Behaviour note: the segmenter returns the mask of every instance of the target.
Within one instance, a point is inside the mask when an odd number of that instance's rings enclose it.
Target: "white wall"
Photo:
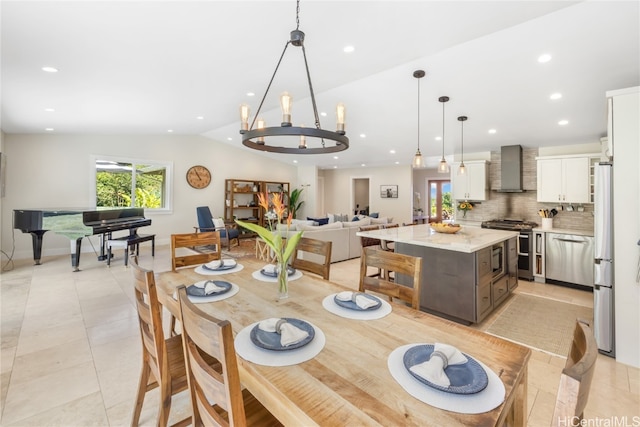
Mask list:
[[[148,211],[144,214],[152,220],[152,225],[144,229],[144,233],[154,233],[159,244],[168,243],[170,234],[189,232],[197,225],[195,207],[208,204],[214,216],[223,216],[224,180],[231,178],[290,182],[292,187],[296,186],[297,170],[295,166],[268,159],[246,148],[236,148],[199,136],[163,135],[159,136],[97,135],[16,135],[5,134],[3,144],[7,154],[7,175],[6,196],[2,202],[2,250],[10,254],[15,234],[15,259],[32,258],[31,236],[12,229],[13,210],[33,208],[89,208],[95,206],[95,201],[90,199],[90,177],[94,170],[90,159],[92,155],[116,156],[174,162],[173,212],[168,214],[155,214]],[[212,172],[212,183],[205,189],[197,190],[190,187],[185,180],[187,168],[196,164],[202,164]],[[70,253],[69,239],[47,231],[43,241],[43,256],[66,254]],[[85,238],[82,251],[92,250]]]
[[[637,87],[623,95],[613,96],[613,132],[608,133],[613,142],[614,227],[614,271],[615,323],[616,332],[615,336],[616,360],[640,368],[640,284],[636,275],[640,259],[640,246],[637,244],[640,238],[640,173],[638,167],[640,160],[640,88]]]
[[[412,168],[408,165],[403,166],[342,169],[331,169],[321,171],[325,184],[325,213],[344,214],[352,214],[354,210],[352,188],[352,178],[368,178],[370,186],[369,202],[370,208],[370,213],[377,212],[383,217],[393,217],[393,223],[412,223],[412,199],[413,195],[412,176]],[[380,185],[398,185],[398,198],[380,198]]]

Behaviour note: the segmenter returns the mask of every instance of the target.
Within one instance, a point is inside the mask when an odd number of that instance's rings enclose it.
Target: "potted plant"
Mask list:
[[[297,212],[301,208],[305,201],[300,200],[301,194],[304,189],[299,189],[295,188],[291,193],[289,199],[289,211],[292,215],[292,218],[296,218]]]

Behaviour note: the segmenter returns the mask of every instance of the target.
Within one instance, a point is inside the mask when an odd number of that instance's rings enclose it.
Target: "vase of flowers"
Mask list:
[[[466,218],[467,211],[469,211],[473,209],[474,207],[472,203],[467,201],[463,201],[458,204],[457,209],[462,211],[463,213],[463,218]]]
[[[273,206],[271,211],[269,201],[262,192],[258,196],[259,204],[265,211],[265,217],[267,220],[267,226],[266,228],[256,224],[238,220],[234,221],[240,226],[256,233],[268,245],[275,255],[276,261],[276,270],[278,282],[278,299],[288,298],[288,272],[287,265],[301,237],[303,232],[299,232],[289,237],[283,238],[283,230],[277,226],[281,223],[287,210],[282,193],[273,193],[271,202]],[[286,221],[286,231],[287,237],[293,217],[292,212],[289,212]]]

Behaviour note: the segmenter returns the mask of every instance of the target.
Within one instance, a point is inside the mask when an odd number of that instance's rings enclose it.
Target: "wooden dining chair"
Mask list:
[[[363,249],[361,260],[359,290],[360,292],[371,291],[379,293],[388,296],[390,300],[397,298],[410,304],[413,309],[419,309],[420,299],[420,283],[422,262],[422,258],[385,251],[368,247]],[[395,283],[388,279],[390,270],[397,275],[402,274],[408,276],[411,280],[412,287],[407,286]],[[366,275],[368,267],[372,267],[380,269],[382,273],[381,277],[371,277]]]
[[[553,426],[567,425],[568,420],[582,420],[585,406],[587,402],[598,353],[596,340],[588,323],[584,320],[577,319],[572,342],[565,367],[562,372],[558,390],[552,423]]]
[[[388,251],[394,251],[395,249],[394,242],[390,241],[381,240],[381,246],[383,250]],[[396,224],[383,224],[381,228],[385,229],[398,228],[400,224],[394,223]]]
[[[292,267],[298,269],[321,275],[325,280],[329,280],[331,259],[332,242],[309,238],[302,237],[298,243],[292,257]],[[300,258],[301,255],[307,258]]]
[[[380,239],[368,237],[360,236],[361,245],[363,250],[367,247],[371,247],[382,248],[382,244]],[[359,232],[366,231],[379,230],[381,225],[370,225],[368,226],[360,226],[358,230]],[[369,277],[381,277],[383,270],[377,269],[375,273],[369,274],[367,273]]]
[[[142,268],[139,264],[137,256],[132,256],[130,262],[132,269],[135,298],[139,322],[139,327],[142,344],[142,366],[131,426],[138,426],[146,392],[158,388],[160,392],[159,407],[157,418],[157,426],[167,426],[171,407],[172,396],[187,389],[188,385],[182,345],[182,339],[179,335],[165,339],[162,324],[162,307],[159,301],[153,271]],[[190,416],[174,425],[188,425],[192,422]]]
[[[221,259],[221,242],[219,232],[207,232],[180,234],[171,234],[171,249],[172,271],[176,271],[177,268],[193,265],[203,264],[215,260]],[[177,250],[181,248],[187,248],[196,253],[177,255]]]
[[[182,340],[192,406],[194,426],[278,426],[282,425],[248,390],[241,387],[233,336],[232,326],[228,320],[219,320],[197,308],[195,304],[191,303],[186,293],[186,287],[182,284],[177,290],[183,324]],[[204,361],[205,355],[217,359],[219,363],[214,369]]]

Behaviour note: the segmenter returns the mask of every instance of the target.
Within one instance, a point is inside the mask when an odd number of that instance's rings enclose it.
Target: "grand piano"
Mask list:
[[[48,209],[14,210],[14,228],[19,229],[24,233],[30,233],[32,237],[34,259],[36,266],[40,264],[43,236],[48,230],[67,237],[72,241],[75,240],[75,253],[71,252],[71,261],[74,271],[79,271],[79,266],[82,238],[93,235],[102,235],[99,259],[102,260],[106,259],[104,248],[105,237],[109,237],[112,232],[122,230],[129,230],[130,234],[135,234],[137,228],[151,225],[151,219],[144,218],[144,208],[119,208],[117,209]]]

